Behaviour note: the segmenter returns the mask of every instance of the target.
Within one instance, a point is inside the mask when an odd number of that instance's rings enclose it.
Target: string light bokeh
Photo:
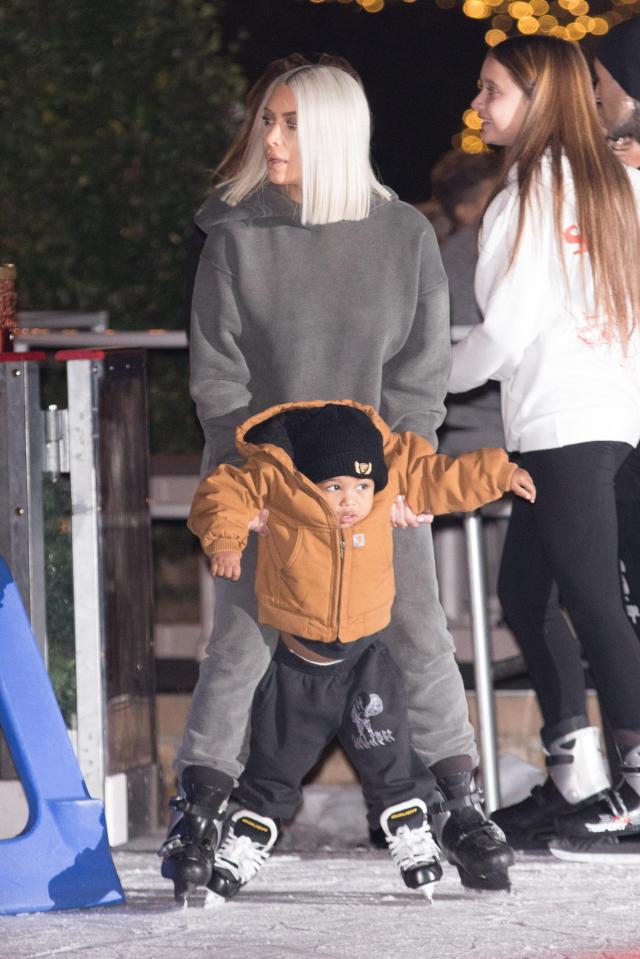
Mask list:
[[[419,2],[434,2],[442,10],[460,10],[469,19],[487,22],[484,40],[488,47],[493,47],[510,36],[540,34],[554,36],[568,41],[579,42],[589,36],[602,36],[618,23],[632,16],[640,15],[640,0],[542,0],[541,0],[308,0],[316,4],[336,2],[345,6],[356,4],[369,14],[376,14],[388,7]],[[452,139],[452,146],[468,153],[478,153],[486,149],[480,137],[481,120],[475,111],[467,108],[462,117],[463,127]]]

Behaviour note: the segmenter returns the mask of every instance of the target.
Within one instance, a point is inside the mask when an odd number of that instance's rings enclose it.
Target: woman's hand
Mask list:
[[[511,481],[510,490],[517,495],[528,500],[533,504],[536,498],[536,488],[533,480],[530,474],[524,469],[517,467],[513,474]]]
[[[230,579],[236,581],[239,579],[241,571],[241,553],[238,551],[223,551],[215,554],[211,560],[210,567],[212,575]]]
[[[416,527],[429,524],[433,522],[433,516],[432,512],[417,514],[417,516],[407,504],[404,496],[398,494],[391,508],[390,520],[392,528],[399,528]]]
[[[265,536],[269,534],[268,522],[269,514],[269,510],[265,508],[247,525],[250,532],[254,532],[260,535]]]

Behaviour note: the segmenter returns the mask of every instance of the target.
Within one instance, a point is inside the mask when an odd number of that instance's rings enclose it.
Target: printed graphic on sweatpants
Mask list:
[[[619,560],[620,571],[623,594],[623,598],[627,615],[633,626],[637,629],[637,624],[640,617],[640,610],[631,593],[626,575],[626,568],[623,561]]]
[[[396,740],[390,729],[378,730],[373,730],[371,719],[381,714],[384,709],[383,699],[376,693],[360,693],[355,700],[351,712],[351,718],[356,728],[357,734],[352,736],[353,742],[356,749],[368,749],[388,744]]]

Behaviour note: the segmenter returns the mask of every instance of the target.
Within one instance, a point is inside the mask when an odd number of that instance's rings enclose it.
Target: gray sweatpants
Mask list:
[[[403,675],[407,693],[411,745],[427,765],[451,756],[470,755],[477,762],[474,734],[470,724],[462,680],[454,658],[454,647],[439,600],[430,528],[394,530],[394,560],[396,591],[391,624],[381,635]],[[237,779],[242,772],[248,751],[252,699],[257,686],[268,667],[277,642],[277,631],[267,626],[258,625],[254,581],[257,548],[255,535],[242,556],[242,578],[236,582],[216,578],[213,634],[206,650],[174,768],[179,777],[188,764],[208,765]]]

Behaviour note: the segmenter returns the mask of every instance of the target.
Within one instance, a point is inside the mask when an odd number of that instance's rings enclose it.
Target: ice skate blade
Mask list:
[[[587,840],[569,840],[555,839],[549,845],[549,852],[555,857],[565,861],[613,864],[640,864],[640,841],[636,838],[636,842],[591,842]]]
[[[184,909],[188,908],[189,902],[188,903],[189,898],[194,891],[196,887],[193,883],[174,883],[174,902],[176,909]]]
[[[420,891],[427,901],[430,906],[433,902],[433,897],[435,888],[437,884],[436,882],[432,882],[419,887],[419,891]]]
[[[224,905],[227,899],[212,890],[207,889],[203,908],[206,910],[212,910],[217,909]]]

